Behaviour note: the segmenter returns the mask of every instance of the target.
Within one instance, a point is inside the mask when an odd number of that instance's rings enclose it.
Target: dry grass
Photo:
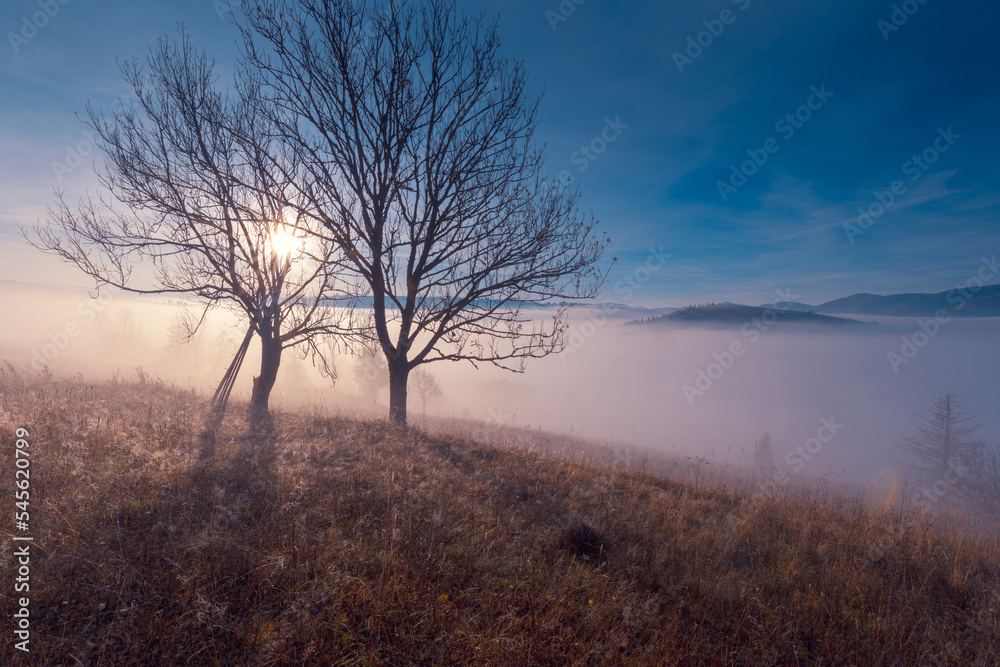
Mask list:
[[[994,665],[1000,642],[1000,552],[994,538],[936,532],[930,524],[896,514],[880,516],[848,503],[753,498],[728,489],[698,488],[646,473],[628,472],[369,422],[278,413],[274,449],[246,440],[242,421],[227,422],[213,461],[200,461],[194,445],[200,412],[198,397],[151,382],[89,384],[19,376],[7,371],[0,379],[4,480],[11,480],[13,428],[27,427],[33,443],[33,652],[27,661],[13,653],[10,623],[14,596],[1,597],[5,625],[0,664],[410,665],[415,664],[538,665]],[[4,516],[12,515],[12,484],[0,489]],[[3,590],[12,590],[11,569],[5,566]],[[2,557],[9,564],[11,543],[5,538]]]

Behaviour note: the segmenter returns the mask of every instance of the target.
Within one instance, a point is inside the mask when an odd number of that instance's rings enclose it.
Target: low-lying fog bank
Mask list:
[[[934,398],[949,392],[964,397],[967,411],[982,423],[981,437],[992,443],[1000,440],[996,377],[1000,364],[1000,318],[935,320],[854,316],[875,326],[830,329],[756,322],[742,328],[714,329],[624,324],[636,315],[621,311],[608,317],[596,309],[574,308],[569,346],[562,354],[531,362],[523,375],[472,365],[436,364],[429,366],[444,394],[426,405],[429,414],[479,420],[501,426],[541,428],[739,465],[752,461],[754,440],[769,431],[777,469],[856,484],[890,482],[906,462],[896,446],[899,438],[913,432],[920,411]],[[84,293],[7,282],[0,285],[0,305],[8,315],[0,337],[0,358],[36,368],[46,365],[55,373],[105,377],[115,370],[132,375],[137,367],[182,386],[213,390],[241,338],[241,331],[218,314],[190,345],[178,340],[179,302],[137,299],[111,294],[94,301]],[[329,407],[344,410],[384,409],[385,390],[376,399],[361,396],[352,371],[357,358],[340,356],[336,386],[293,354],[286,354],[273,399],[276,405]],[[235,390],[247,394],[259,352],[251,348]],[[422,401],[411,393],[410,414],[419,418]]]

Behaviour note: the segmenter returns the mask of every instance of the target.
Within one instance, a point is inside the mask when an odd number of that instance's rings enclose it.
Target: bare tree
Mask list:
[[[959,491],[963,498],[973,506],[980,513],[991,518],[1000,519],[1000,445],[990,444],[982,447],[969,467],[969,476],[968,483],[962,486]]]
[[[423,368],[419,368],[413,372],[412,379],[412,388],[421,400],[422,415],[426,416],[426,407],[427,403],[441,397],[443,393],[433,374],[428,370]]]
[[[755,474],[768,474],[775,469],[774,457],[771,437],[769,432],[765,432],[759,440],[755,441],[754,446],[754,466]]]
[[[272,118],[290,149],[301,160],[307,178],[298,185],[306,216],[317,214],[329,241],[341,250],[335,266],[360,278],[372,300],[372,318],[365,332],[386,356],[390,381],[390,417],[405,423],[407,383],[412,368],[441,360],[489,363],[520,373],[528,359],[562,350],[566,328],[563,310],[556,310],[549,324],[535,322],[522,306],[550,300],[593,298],[607,275],[599,266],[609,240],[595,229],[596,221],[577,210],[578,193],[546,177],[535,135],[539,99],[528,96],[523,63],[501,58],[496,23],[460,15],[453,0],[371,2],[367,0],[255,0],[238,21],[244,36],[245,72],[281,112]]]
[[[354,369],[354,379],[358,386],[360,395],[371,399],[372,403],[376,403],[380,392],[387,386],[388,382],[385,358],[380,351],[370,348],[364,348],[358,357]]]
[[[49,226],[37,226],[32,243],[76,265],[101,287],[107,286],[142,294],[187,294],[202,300],[201,324],[211,308],[222,306],[237,314],[246,327],[244,339],[213,401],[215,423],[219,420],[248,345],[255,335],[261,342],[262,360],[251,398],[251,415],[258,426],[265,421],[283,350],[297,346],[305,352],[320,353],[316,339],[341,330],[343,312],[329,307],[341,293],[336,263],[328,246],[309,245],[307,207],[293,183],[301,169],[296,157],[273,139],[276,133],[259,92],[249,80],[238,76],[230,90],[218,90],[213,62],[193,48],[183,28],[179,40],[163,38],[152,48],[144,66],[134,59],[122,65],[122,75],[135,91],[135,103],[107,114],[88,105],[87,120],[107,158],[98,173],[104,192],[98,202],[89,197],[72,209],[60,194],[50,213]]]
[[[962,398],[952,394],[947,394],[933,400],[922,416],[913,434],[902,439],[898,446],[912,458],[912,467],[917,471],[935,479],[943,479],[950,469],[953,473],[958,465],[961,469],[972,464],[978,457],[983,445],[982,441],[972,438],[979,427],[965,412]]]
[[[205,327],[201,326],[197,316],[191,309],[185,308],[175,313],[167,325],[166,333],[167,337],[163,352],[165,357],[175,364],[188,369],[200,367],[205,350]]]
[[[202,331],[198,319],[190,309],[185,308],[176,312],[171,318],[166,330],[167,338],[166,344],[168,350],[181,350],[185,348],[200,349],[202,342],[200,335]]]
[[[113,352],[117,356],[130,356],[143,347],[144,339],[144,333],[142,325],[134,310],[130,307],[125,306],[109,311],[105,311],[99,314],[99,330],[101,346],[105,351]]]

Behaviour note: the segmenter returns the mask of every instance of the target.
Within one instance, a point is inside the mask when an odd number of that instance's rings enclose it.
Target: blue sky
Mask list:
[[[982,258],[1000,251],[1000,162],[995,158],[1000,136],[1000,8],[989,2],[946,3],[942,0],[900,3],[861,1],[720,0],[679,3],[655,2],[460,0],[461,7],[499,15],[506,51],[525,60],[534,88],[545,91],[539,130],[553,175],[568,172],[582,188],[584,206],[593,211],[613,240],[612,253],[619,258],[602,298],[642,305],[678,305],[707,301],[767,302],[781,288],[804,302],[817,303],[858,292],[943,291],[974,276]],[[87,146],[86,129],[76,118],[89,100],[107,106],[125,91],[114,59],[144,56],[152,40],[184,23],[225,69],[233,61],[235,34],[211,0],[158,3],[68,0],[32,37],[21,42],[23,19],[43,10],[37,1],[9,0],[0,11],[4,40],[0,48],[0,146],[3,150],[0,231],[0,278],[88,285],[75,271],[22,245],[15,228],[42,218],[56,186],[73,195],[94,187],[90,155],[66,173],[68,147]],[[638,290],[617,289],[661,247],[672,256]],[[876,212],[897,180],[895,199],[860,235],[856,226],[859,206]],[[720,196],[719,181],[741,186]],[[753,175],[732,181],[733,167]]]

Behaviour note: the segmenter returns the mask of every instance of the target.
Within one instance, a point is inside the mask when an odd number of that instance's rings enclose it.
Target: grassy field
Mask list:
[[[197,445],[201,397],[150,381],[89,382],[24,376],[9,368],[0,376],[3,477],[0,494],[3,517],[13,516],[14,429],[28,428],[32,459],[31,654],[13,650],[12,523],[4,519],[1,665],[163,665],[995,665],[1000,647],[1000,549],[995,535],[935,528],[926,517],[865,509],[859,502],[757,497],[728,487],[694,486],[642,471],[622,471],[534,452],[343,418],[278,413],[274,441],[251,441],[238,415],[225,424],[213,458],[203,458]]]

